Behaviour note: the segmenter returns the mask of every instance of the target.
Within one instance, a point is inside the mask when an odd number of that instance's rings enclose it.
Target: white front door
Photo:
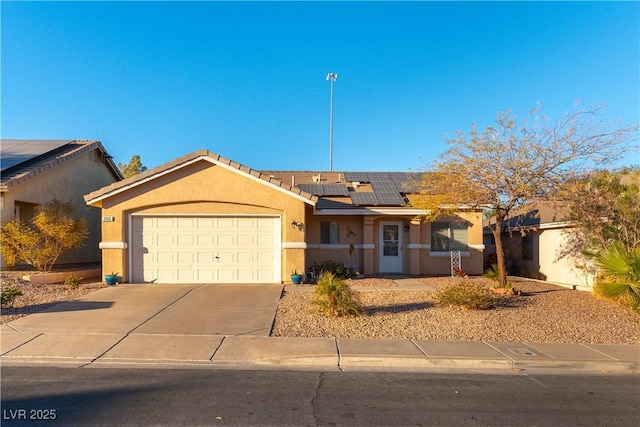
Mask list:
[[[379,246],[380,250],[379,255],[379,273],[401,273],[403,264],[402,255],[402,222],[381,222],[379,235],[380,242]]]

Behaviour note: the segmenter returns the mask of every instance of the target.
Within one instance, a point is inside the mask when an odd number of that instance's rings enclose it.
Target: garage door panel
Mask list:
[[[133,279],[161,283],[280,283],[280,217],[135,217],[131,229],[141,237],[133,237],[132,242],[141,242],[132,247]]]
[[[215,257],[216,255],[212,252],[198,252],[197,255],[197,262],[200,264],[208,264],[212,266],[215,261]]]
[[[237,263],[242,264],[252,264],[256,262],[256,254],[253,252],[238,252],[237,255]]]
[[[178,245],[183,246],[192,246],[197,245],[197,240],[195,235],[187,235],[183,234],[178,236],[176,240]]]
[[[196,254],[193,252],[179,252],[177,255],[177,262],[180,264],[184,264],[186,263],[193,264],[194,260]]]
[[[155,224],[156,229],[168,229],[173,230],[177,225],[177,223],[176,218],[165,218],[159,217],[157,218],[148,218],[150,224]]]
[[[270,235],[261,235],[257,236],[257,245],[265,248],[272,247],[275,245],[274,236]]]
[[[210,235],[198,235],[197,238],[197,242],[199,246],[212,246],[214,243],[214,236]]]
[[[237,238],[237,242],[236,242],[238,247],[251,247],[255,246],[256,242],[256,236],[252,235],[238,235]]]

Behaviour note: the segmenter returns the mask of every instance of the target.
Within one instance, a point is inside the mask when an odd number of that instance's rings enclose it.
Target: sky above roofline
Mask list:
[[[473,122],[482,127],[493,124],[497,112],[511,108],[520,119],[539,103],[552,119],[572,109],[577,99],[584,106],[602,103],[609,105],[602,119],[634,123],[640,118],[640,2],[125,2],[1,2],[2,57],[1,138],[100,140],[117,162],[127,163],[131,156],[139,153],[145,166],[152,168],[203,147],[257,170],[327,170],[329,166],[330,82],[325,79],[330,71],[340,75],[334,83],[333,111],[334,115],[332,162],[334,170],[423,171],[446,147],[445,138],[459,130],[468,131]],[[620,165],[640,164],[637,152],[627,154]]]

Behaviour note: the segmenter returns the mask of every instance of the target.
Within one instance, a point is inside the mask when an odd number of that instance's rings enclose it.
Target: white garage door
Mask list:
[[[280,246],[280,217],[240,217],[135,216],[132,222],[132,282],[179,283],[280,283]]]

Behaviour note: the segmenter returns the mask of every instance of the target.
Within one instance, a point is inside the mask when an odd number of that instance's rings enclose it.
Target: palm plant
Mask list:
[[[631,297],[633,310],[637,312],[640,305],[640,247],[628,249],[621,241],[616,241],[610,245],[601,253],[596,256],[596,265],[601,269],[602,274],[598,279],[596,286],[596,292],[611,298],[615,298],[626,294]]]
[[[324,272],[318,280],[314,294],[314,304],[318,305],[324,313],[330,316],[357,315],[362,314],[362,309],[358,301],[356,296],[344,280],[329,272]]]

